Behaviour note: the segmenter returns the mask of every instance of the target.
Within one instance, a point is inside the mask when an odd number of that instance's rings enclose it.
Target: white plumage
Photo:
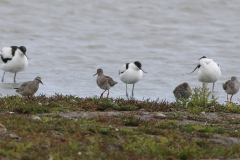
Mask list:
[[[202,81],[204,86],[204,83],[213,83],[213,85],[212,92],[214,89],[214,84],[221,76],[221,71],[219,65],[211,59],[209,59],[204,56],[199,59],[199,65],[190,73],[192,73],[198,68],[199,68],[198,73],[198,79],[201,83]]]
[[[141,67],[142,66],[140,62],[136,61],[133,63],[127,63],[122,66],[119,71],[119,76],[121,81],[125,83],[126,83],[126,95],[128,98],[127,88],[127,84],[133,84],[132,93],[132,97],[134,93],[134,84],[138,82],[142,77],[143,76],[143,72],[144,72]]]
[[[27,67],[28,63],[28,58],[26,54],[26,48],[23,46],[18,47],[16,46],[13,46],[9,47],[3,47],[1,51],[1,61],[0,70],[1,68],[4,72],[2,79],[2,83],[4,80],[4,76],[6,71],[7,72],[15,73],[14,78],[14,82],[16,82],[16,74],[21,71],[22,71]]]

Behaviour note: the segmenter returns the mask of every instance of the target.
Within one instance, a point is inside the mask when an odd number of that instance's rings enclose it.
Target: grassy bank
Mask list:
[[[196,159],[219,158],[240,158],[240,118],[238,114],[240,111],[240,107],[234,104],[230,105],[226,105],[218,104],[216,99],[209,100],[209,93],[207,89],[203,91],[197,87],[193,92],[191,99],[187,100],[182,99],[171,103],[164,101],[154,100],[156,101],[144,100],[144,101],[117,99],[80,98],[72,95],[63,95],[57,94],[53,96],[49,97],[42,95],[28,99],[15,96],[4,97],[0,98],[0,123],[6,127],[7,131],[0,133],[0,157],[3,159],[22,159],[26,160],[39,159],[70,159],[128,159],[135,160],[139,159],[143,160],[154,159]],[[82,114],[87,115],[91,113],[97,113],[93,116],[78,117],[75,115]],[[75,116],[60,116],[63,114],[68,114],[73,112]]]

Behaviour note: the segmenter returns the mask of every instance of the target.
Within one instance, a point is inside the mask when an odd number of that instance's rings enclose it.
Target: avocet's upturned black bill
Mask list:
[[[200,64],[190,73],[193,73],[198,67],[199,69],[201,65]]]
[[[221,71],[219,65],[211,59],[209,59],[204,56],[199,59],[199,63],[197,67],[190,73],[192,73],[198,68],[199,68],[198,73],[198,80],[201,82],[203,82],[203,87],[205,83],[213,83],[213,86],[212,91],[214,90],[214,86],[215,82],[219,79],[221,75]]]
[[[2,79],[2,83],[4,80],[4,76],[6,71],[7,72],[15,73],[14,78],[14,82],[16,82],[16,74],[21,71],[22,71],[27,67],[28,63],[28,58],[26,54],[26,48],[23,46],[18,47],[16,46],[13,46],[9,47],[3,47],[1,51],[1,59],[2,63],[0,67],[4,72]]]
[[[200,64],[190,73],[193,73],[198,67],[199,69],[201,65]],[[200,60],[204,58],[206,58],[206,56],[204,56],[199,59]]]
[[[125,83],[126,83],[126,95],[128,98],[127,88],[127,84],[133,84],[132,93],[132,98],[134,94],[134,84],[138,82],[142,77],[143,73],[148,73],[144,71],[143,71],[141,63],[138,61],[133,62],[135,63],[127,63],[122,66],[119,71],[119,76],[121,81]]]

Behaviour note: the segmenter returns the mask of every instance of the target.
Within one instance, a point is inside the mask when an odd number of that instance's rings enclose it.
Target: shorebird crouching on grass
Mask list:
[[[108,90],[107,98],[109,95],[109,89],[115,85],[116,84],[118,83],[114,81],[111,77],[107,76],[106,77],[103,73],[103,70],[102,69],[98,69],[96,74],[92,75],[94,76],[98,74],[98,76],[96,80],[97,84],[100,88],[106,90],[103,92],[102,93],[100,97],[101,98],[103,97],[103,93],[107,90]]]
[[[173,90],[175,91],[173,91],[175,98],[179,99],[182,98],[188,99],[189,98],[191,94],[190,87],[188,83],[183,83],[179,85]]]
[[[25,82],[18,88],[13,88],[18,90],[15,91],[23,96],[32,96],[37,92],[39,87],[39,83],[42,83],[43,84],[40,77],[37,77],[33,80],[35,81],[31,81]]]

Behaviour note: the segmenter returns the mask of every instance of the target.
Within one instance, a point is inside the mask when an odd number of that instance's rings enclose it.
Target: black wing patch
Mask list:
[[[19,48],[16,46],[11,46],[12,50],[12,55],[13,57],[15,55],[15,51]]]
[[[126,70],[125,70],[121,72],[119,70],[119,75],[125,72],[129,67],[129,63],[126,63]]]
[[[13,59],[11,58],[3,58],[2,54],[1,57],[1,58],[4,63],[6,63],[11,60]]]

